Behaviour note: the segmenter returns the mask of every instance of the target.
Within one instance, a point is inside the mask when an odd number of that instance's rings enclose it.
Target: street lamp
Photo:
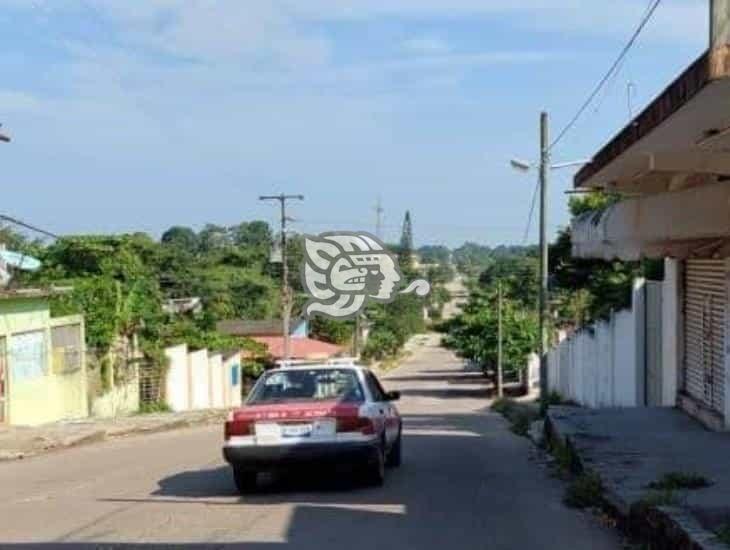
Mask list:
[[[522,172],[527,172],[534,168],[538,168],[539,172],[540,198],[540,291],[539,299],[540,365],[540,395],[542,400],[548,399],[547,366],[547,327],[549,320],[549,305],[547,301],[548,291],[548,252],[546,216],[548,175],[548,171],[590,163],[590,160],[579,160],[554,164],[550,164],[550,146],[548,136],[548,116],[546,112],[542,112],[540,118],[540,160],[538,164],[517,159],[510,159],[510,165],[515,169]]]
[[[9,142],[11,141],[10,137],[2,133],[0,133],[0,141],[5,142]],[[3,124],[0,124],[0,128],[2,125]]]

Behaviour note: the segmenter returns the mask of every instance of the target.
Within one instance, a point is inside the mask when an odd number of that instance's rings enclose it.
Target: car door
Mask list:
[[[385,391],[376,377],[371,371],[366,371],[366,382],[381,420],[384,426],[384,431],[388,447],[394,442],[398,435],[399,427],[399,419],[397,410],[393,404],[387,400]]]

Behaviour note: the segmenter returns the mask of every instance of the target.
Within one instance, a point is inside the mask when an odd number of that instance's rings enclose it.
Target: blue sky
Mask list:
[[[306,194],[305,202],[292,208],[298,231],[374,229],[374,204],[381,195],[385,212],[386,237],[396,238],[405,209],[411,209],[417,242],[457,245],[466,239],[489,244],[522,243],[535,177],[509,171],[509,157],[536,158],[539,110],[547,109],[557,133],[608,67],[649,6],[649,0],[519,0],[0,0],[0,121],[14,142],[0,145],[4,212],[59,233],[146,231],[157,235],[171,225],[231,224],[248,219],[277,220],[274,206],[257,203],[257,196],[281,191]],[[556,161],[588,157],[629,120],[628,82],[633,83],[632,110],[639,110],[707,47],[708,0],[664,0],[614,80],[553,153]],[[553,173],[549,218],[552,230],[568,221],[565,190],[570,188],[571,172]]]

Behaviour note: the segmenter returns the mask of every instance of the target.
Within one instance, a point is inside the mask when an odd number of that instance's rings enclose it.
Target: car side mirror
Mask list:
[[[399,391],[389,391],[391,392],[386,392],[385,396],[387,401],[396,401],[400,399],[401,395]]]

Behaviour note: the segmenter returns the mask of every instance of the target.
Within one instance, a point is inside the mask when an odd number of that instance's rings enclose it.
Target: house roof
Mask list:
[[[222,333],[233,336],[272,336],[281,335],[283,328],[283,322],[281,319],[265,320],[246,320],[239,319],[235,320],[227,320],[218,322],[216,326],[217,330]],[[299,324],[303,322],[303,319],[293,319],[290,324],[290,330],[294,330]]]
[[[662,168],[653,156],[658,153],[672,156],[678,152],[711,152],[726,149],[730,120],[725,107],[730,87],[730,45],[707,51],[694,62],[639,114],[610,141],[593,156],[592,162],[584,166],[575,176],[574,183],[576,188],[597,188],[648,192],[665,191],[668,179],[662,176],[662,172],[677,171]],[[694,164],[706,162],[696,154],[685,163],[691,172]]]
[[[45,298],[66,293],[70,291],[71,287],[50,287],[46,288],[0,288],[0,300],[5,299],[36,299]]]
[[[344,347],[309,338],[294,338],[290,340],[290,355],[291,359],[321,359],[328,358],[344,353]],[[275,359],[279,359],[283,357],[284,353],[284,340],[282,336],[257,336],[252,339],[266,346],[268,350],[269,355]]]

